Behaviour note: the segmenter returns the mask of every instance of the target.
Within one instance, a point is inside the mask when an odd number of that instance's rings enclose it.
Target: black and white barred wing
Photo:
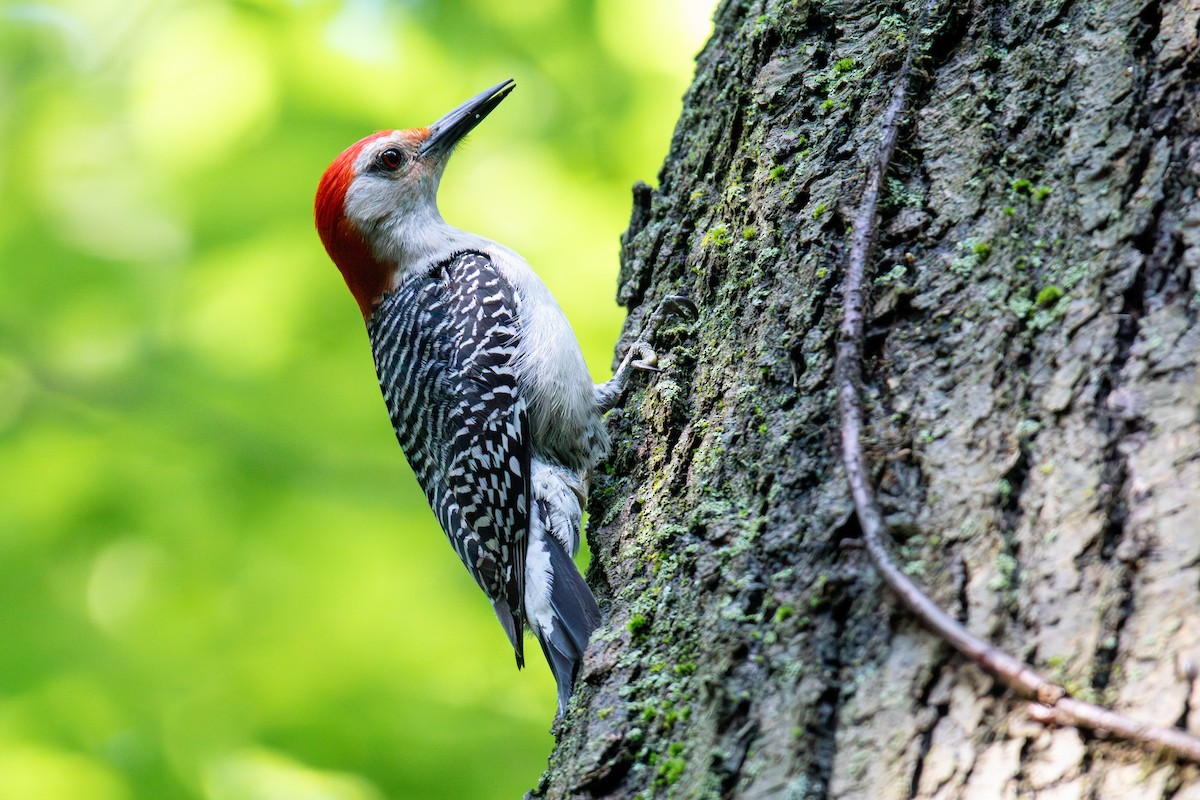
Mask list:
[[[531,451],[526,403],[520,393],[513,362],[519,341],[516,292],[484,254],[466,252],[424,274],[411,277],[376,310],[369,325],[381,384],[399,441],[438,519],[459,556],[490,600],[515,650],[518,664],[523,665],[522,647],[524,574],[529,520]]]
[[[480,253],[466,253],[455,258],[447,271],[454,319],[458,334],[451,372],[456,378],[455,391],[461,412],[452,445],[449,483],[466,522],[479,539],[477,569],[482,580],[503,593],[489,593],[521,663],[522,655],[524,577],[530,509],[531,449],[526,401],[520,394],[514,363],[520,335],[517,320],[517,298],[514,288],[499,273],[490,259]],[[501,610],[502,601],[511,615],[514,627],[510,627]]]

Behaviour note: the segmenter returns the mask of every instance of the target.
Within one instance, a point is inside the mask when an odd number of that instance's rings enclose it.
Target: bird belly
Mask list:
[[[549,290],[523,259],[505,248],[488,252],[521,295],[521,342],[516,356],[523,394],[527,399],[535,454],[581,472],[590,469],[607,450],[607,437],[594,400],[593,382],[574,332]]]

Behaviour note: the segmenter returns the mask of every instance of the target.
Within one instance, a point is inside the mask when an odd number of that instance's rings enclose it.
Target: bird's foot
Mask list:
[[[619,366],[610,380],[595,387],[595,400],[599,408],[607,410],[615,406],[624,390],[631,371],[658,373],[664,371],[658,365],[658,357],[652,343],[666,321],[692,321],[698,314],[696,305],[684,295],[667,295],[643,323],[640,336],[626,351]]]
[[[640,371],[655,373],[659,373],[663,371],[658,365],[658,357],[655,351],[648,342],[639,341],[632,344],[628,350],[625,358],[628,368]]]
[[[638,341],[653,342],[665,322],[690,322],[696,319],[698,315],[698,310],[696,305],[688,296],[675,294],[665,296],[646,321]]]

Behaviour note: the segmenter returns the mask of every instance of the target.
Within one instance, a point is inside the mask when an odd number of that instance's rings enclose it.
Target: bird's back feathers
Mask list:
[[[425,271],[411,275],[380,303],[368,323],[380,383],[398,439],[440,523],[458,555],[490,600],[514,648],[519,666],[523,663],[522,632],[525,552],[529,520],[530,449],[527,408],[510,363],[520,340],[517,319],[519,297],[488,258],[478,253],[465,253]]]

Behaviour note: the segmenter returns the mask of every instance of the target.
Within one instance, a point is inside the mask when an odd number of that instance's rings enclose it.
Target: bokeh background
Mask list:
[[[449,221],[501,240],[527,256],[561,300],[597,378],[606,378],[622,315],[614,302],[618,236],[628,222],[632,181],[655,179],[709,24],[712,0],[61,0],[23,3],[0,0],[0,800],[513,798],[536,782],[552,744],[553,682],[535,647],[521,674],[489,607],[448,547],[396,446],[380,399],[361,318],[311,228],[311,199],[320,173],[339,150],[374,129],[426,124],[462,100],[510,75],[519,87],[459,150],[443,184],[442,209]]]

